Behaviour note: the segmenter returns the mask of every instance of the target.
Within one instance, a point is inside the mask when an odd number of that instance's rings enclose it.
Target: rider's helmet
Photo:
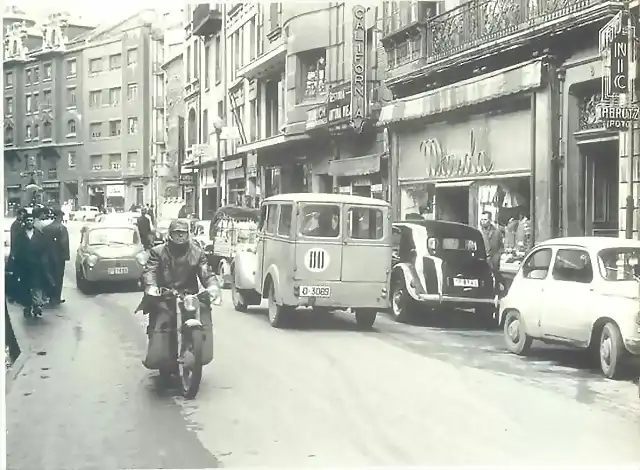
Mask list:
[[[185,245],[189,243],[189,222],[185,219],[176,219],[171,222],[168,229],[168,233],[167,238],[170,243],[177,245]]]

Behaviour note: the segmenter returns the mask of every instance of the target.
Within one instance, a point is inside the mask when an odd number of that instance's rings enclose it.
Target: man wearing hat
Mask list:
[[[64,302],[62,295],[62,291],[65,268],[65,263],[70,260],[70,254],[68,230],[63,223],[64,212],[60,209],[56,208],[52,210],[53,221],[43,229],[46,244],[45,253],[45,264],[47,277],[46,292],[50,299],[50,305],[57,305]]]
[[[5,288],[7,299],[10,302],[21,301],[24,297],[20,289],[19,279],[16,271],[15,256],[15,240],[19,232],[23,230],[23,221],[28,211],[23,207],[18,209],[16,218],[12,223],[10,227],[10,252],[5,267]]]

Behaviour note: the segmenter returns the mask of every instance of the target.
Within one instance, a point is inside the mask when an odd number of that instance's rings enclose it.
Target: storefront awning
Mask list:
[[[332,176],[359,176],[363,175],[374,174],[380,171],[381,154],[377,153],[372,155],[334,160],[330,160],[328,168],[328,174]]]
[[[437,188],[458,187],[467,187],[471,185],[475,181],[471,180],[467,180],[469,181],[457,181],[439,182],[435,184],[436,189]]]
[[[397,101],[382,108],[377,126],[382,126],[392,123],[422,118],[453,110],[478,104],[502,97],[542,87],[542,59],[535,60],[482,75],[450,85]]]

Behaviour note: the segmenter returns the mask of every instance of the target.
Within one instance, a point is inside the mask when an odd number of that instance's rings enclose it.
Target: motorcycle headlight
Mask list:
[[[191,295],[186,295],[183,299],[183,306],[185,310],[190,311],[196,311],[198,307],[199,303],[197,296]]]
[[[145,265],[147,262],[149,258],[149,256],[147,252],[145,251],[141,251],[136,255],[136,259],[139,264],[141,265]]]
[[[96,255],[92,254],[86,258],[86,262],[87,266],[92,267],[93,267],[96,265],[98,261],[98,257]]]

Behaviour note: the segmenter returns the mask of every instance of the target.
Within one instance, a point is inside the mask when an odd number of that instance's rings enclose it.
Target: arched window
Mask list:
[[[11,125],[7,125],[5,128],[5,143],[13,143],[14,138],[13,133],[13,128]]]
[[[43,139],[51,139],[52,137],[52,126],[50,122],[45,122],[43,125]]]
[[[189,113],[188,120],[188,147],[192,147],[193,145],[197,144],[197,138],[198,132],[196,118],[196,111],[192,108]]]
[[[36,139],[39,137],[39,125],[37,124],[35,124],[33,130],[33,138]]]
[[[76,133],[76,121],[72,119],[69,119],[67,125],[68,125],[67,134],[70,135],[75,135]]]

